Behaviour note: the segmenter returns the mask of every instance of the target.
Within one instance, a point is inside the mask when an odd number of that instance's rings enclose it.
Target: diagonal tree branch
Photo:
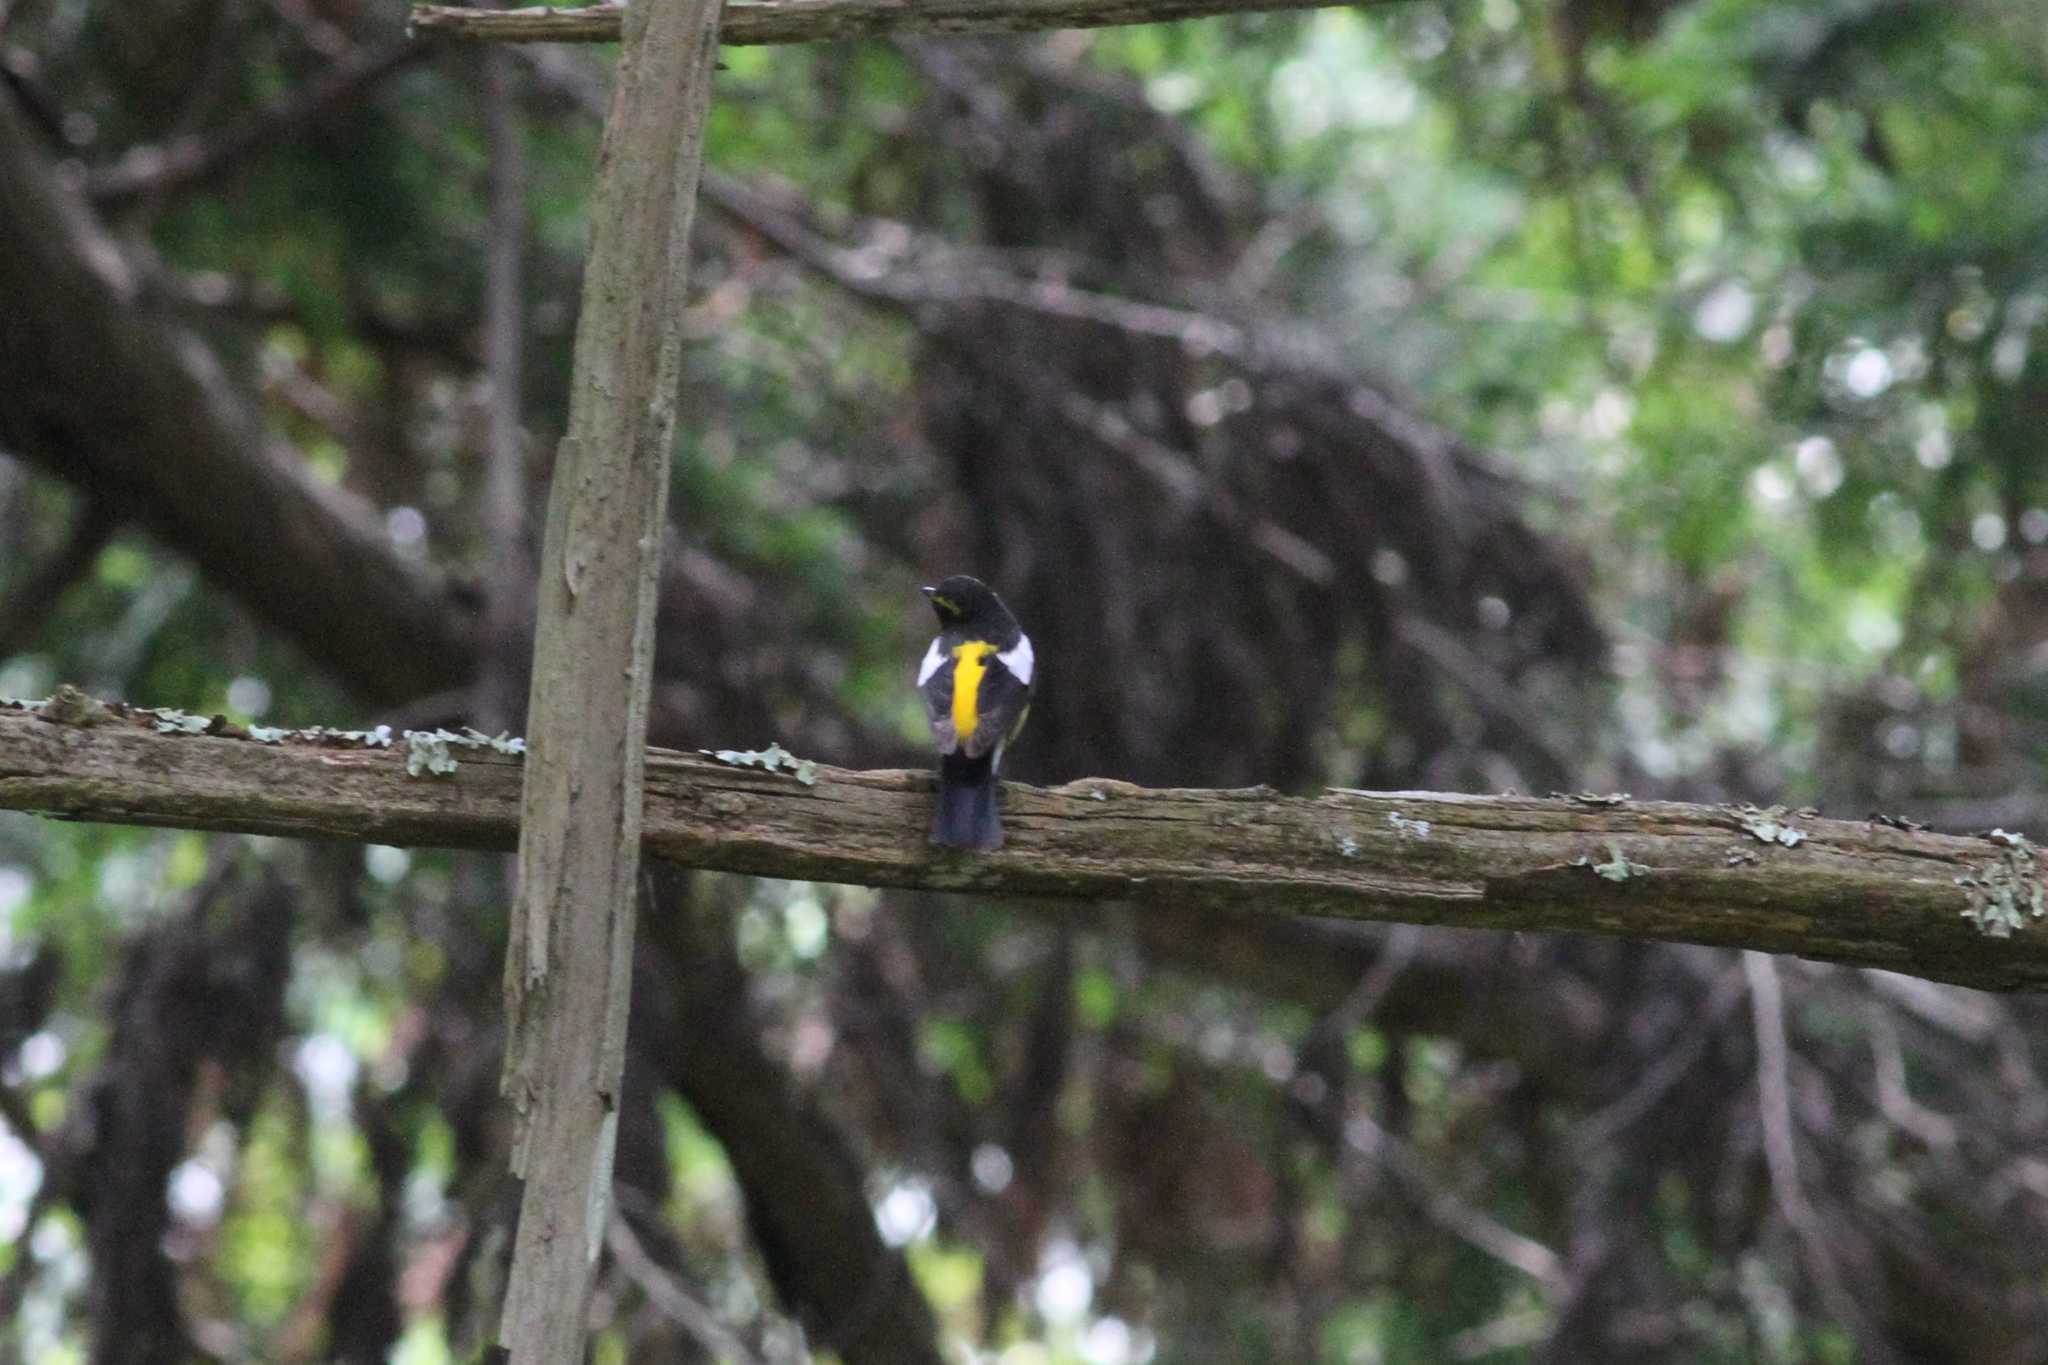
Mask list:
[[[1332,7],[1340,0],[915,0],[728,0],[724,8],[719,41],[729,45],[769,45],[841,40],[887,34],[992,34],[1144,24],[1204,17]],[[415,5],[410,19],[413,31],[495,42],[615,42],[620,36],[624,4],[600,4],[584,8],[475,9],[433,5]],[[1385,5],[1402,0],[1351,0],[1352,4]]]
[[[2000,990],[2048,987],[2048,925],[2035,924],[2029,908],[2042,885],[2032,846],[2016,837],[1959,837],[1899,829],[1882,823],[1764,815],[1746,808],[1650,802],[1334,791],[1315,798],[1284,798],[1268,790],[1144,789],[1096,778],[1052,788],[1006,786],[1008,846],[981,858],[934,852],[922,838],[931,781],[923,772],[841,770],[770,756],[768,769],[655,749],[647,754],[644,851],[679,864],[794,879],[1130,903],[1134,907],[1410,922],[1438,926],[1589,933],[1781,952]],[[520,760],[483,745],[454,748],[460,766],[450,777],[408,777],[406,744],[378,748],[329,736],[264,743],[234,735],[161,734],[154,714],[105,707],[72,693],[44,713],[0,707],[0,806],[84,820],[424,845],[507,849],[516,839]]]
[[[865,1189],[865,1171],[854,1141],[818,1098],[797,1086],[763,1044],[763,1020],[748,1002],[748,975],[738,959],[727,921],[702,879],[656,863],[645,878],[640,921],[664,975],[636,990],[634,1026],[668,1081],[686,1098],[726,1151],[746,1197],[748,1219],[766,1271],[785,1304],[800,1315],[819,1350],[832,1352],[847,1365],[942,1365],[933,1315],[903,1256],[882,1242]]]
[[[207,135],[187,134],[165,144],[147,144],[131,149],[115,164],[92,172],[86,179],[87,196],[104,207],[119,207],[150,195],[169,195],[201,186],[291,139],[334,110],[359,99],[375,85],[431,52],[432,44],[414,38],[381,50],[365,49],[351,53],[318,80],[246,115],[224,130]]]
[[[0,445],[82,489],[123,519],[139,523],[192,559],[213,582],[230,586],[257,619],[375,702],[397,701],[468,681],[475,652],[475,622],[437,572],[399,556],[369,505],[344,490],[324,485],[270,435],[197,337],[163,316],[134,307],[143,282],[75,190],[59,181],[9,100],[0,99],[0,341]]]
[[[82,510],[64,545],[46,560],[34,566],[27,577],[0,601],[0,659],[24,649],[52,613],[61,595],[90,571],[119,525],[108,506],[91,501]]]

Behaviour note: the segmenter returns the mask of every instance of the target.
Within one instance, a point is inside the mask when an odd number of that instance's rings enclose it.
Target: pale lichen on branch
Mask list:
[[[365,730],[339,729],[318,726],[298,728],[240,725],[220,713],[198,714],[175,708],[138,707],[100,701],[71,684],[62,684],[45,700],[0,699],[0,708],[29,712],[49,721],[81,728],[127,721],[152,725],[157,734],[226,737],[274,746],[290,740],[317,745],[382,749],[401,741],[406,749],[406,774],[446,776],[457,770],[457,749],[484,750],[518,757],[526,752],[525,739],[502,732],[491,736],[472,728],[398,731],[382,724]]]
[[[2035,846],[2015,834],[1962,837],[1798,813],[1798,840],[1786,841],[1786,817],[1750,808],[1604,799],[1342,791],[1292,798],[1267,789],[1149,789],[1099,777],[1048,788],[1005,784],[1006,849],[991,856],[937,856],[924,841],[932,781],[927,772],[842,770],[773,746],[699,754],[648,750],[643,849],[681,865],[791,879],[1118,903],[1136,909],[1346,918],[1511,930],[1585,932],[1782,952],[2004,990],[2048,987],[2048,892]],[[508,848],[517,841],[522,756],[517,741],[441,732],[462,757],[457,771],[408,778],[414,746],[387,730],[247,730],[214,717],[197,727],[164,723],[174,714],[65,694],[49,704],[0,703],[0,806],[72,819],[426,846]]]
[[[2036,846],[2025,836],[1998,829],[1985,836],[2002,850],[1994,861],[1979,870],[1954,878],[1969,896],[1969,905],[1960,913],[1986,935],[2003,938],[2048,914],[2048,893],[2044,893],[2043,872]]]

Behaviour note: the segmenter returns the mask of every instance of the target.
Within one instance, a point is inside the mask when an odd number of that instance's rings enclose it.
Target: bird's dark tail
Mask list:
[[[997,806],[997,784],[991,755],[975,759],[956,754],[942,757],[930,837],[933,845],[985,851],[999,849],[1004,839]]]

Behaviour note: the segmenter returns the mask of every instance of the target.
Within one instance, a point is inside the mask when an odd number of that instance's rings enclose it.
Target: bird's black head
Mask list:
[[[993,590],[977,579],[964,575],[952,575],[937,584],[922,589],[929,599],[942,627],[950,627],[1008,621],[1010,617],[1007,609]]]

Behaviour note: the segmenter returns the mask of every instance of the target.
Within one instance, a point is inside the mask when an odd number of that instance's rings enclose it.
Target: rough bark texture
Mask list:
[[[983,857],[933,851],[924,840],[932,780],[927,773],[806,768],[805,776],[655,749],[647,754],[644,851],[683,865],[794,879],[1125,902],[1137,907],[1339,917],[1459,927],[1591,933],[1782,952],[1994,989],[2037,989],[2048,984],[2048,925],[2026,921],[2007,937],[1975,927],[1988,897],[2025,905],[2042,885],[2030,846],[2003,838],[1940,835],[1878,823],[1790,815],[1775,822],[1792,846],[1759,835],[1773,826],[1746,808],[1584,799],[1347,792],[1289,799],[1265,790],[1150,790],[1093,778],[1050,789],[1005,785],[1006,848]],[[0,806],[89,820],[424,845],[507,848],[514,840],[520,760],[485,748],[456,750],[460,767],[449,777],[406,777],[405,745],[157,734],[151,716],[91,711],[86,725],[0,709]]]
[[[600,154],[591,249],[578,328],[569,424],[558,455],[541,562],[517,894],[506,963],[507,1045],[503,1084],[519,1118],[512,1165],[525,1184],[500,1339],[517,1365],[550,1365],[582,1358],[591,1281],[606,1231],[629,998],[648,700],[653,672],[654,619],[677,395],[688,249],[715,53],[717,0],[635,6]]]
[[[731,45],[772,45],[849,39],[882,34],[991,34],[1144,24],[1193,18],[1329,7],[1338,0],[922,0],[908,5],[901,0],[737,0],[724,6],[719,42]],[[602,4],[583,8],[531,8],[499,11],[428,5],[415,6],[410,19],[414,31],[496,42],[609,42],[619,40],[625,5]],[[1395,0],[1361,0],[1368,5]]]

